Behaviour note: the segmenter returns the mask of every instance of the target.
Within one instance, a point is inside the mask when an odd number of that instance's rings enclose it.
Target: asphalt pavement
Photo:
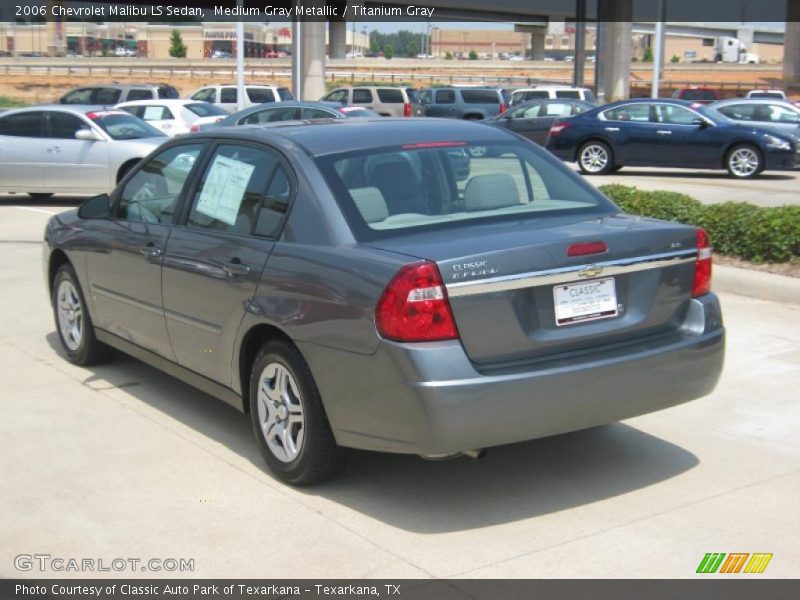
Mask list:
[[[796,577],[800,554],[800,522],[796,514],[800,489],[800,349],[800,307],[722,294],[728,336],[727,363],[718,389],[708,397],[658,413],[591,430],[494,449],[484,458],[431,463],[415,457],[356,452],[342,477],[319,487],[296,490],[276,481],[265,470],[253,440],[248,418],[226,405],[131,358],[120,356],[106,365],[85,369],[68,364],[61,356],[41,272],[41,237],[46,218],[70,205],[26,202],[19,206],[0,200],[0,243],[3,249],[0,346],[0,455],[4,456],[0,485],[0,577],[63,575],[16,571],[12,562],[19,553],[44,553],[63,558],[193,558],[195,571],[168,575],[203,577],[360,577],[383,578],[450,577],[692,577],[706,552],[766,552],[774,555],[762,577]]]

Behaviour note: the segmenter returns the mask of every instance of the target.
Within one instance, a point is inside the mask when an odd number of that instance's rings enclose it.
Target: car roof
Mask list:
[[[17,113],[39,111],[53,111],[68,112],[76,114],[84,115],[88,112],[107,111],[113,111],[117,110],[113,106],[101,105],[56,104],[44,104],[11,109],[1,114],[5,115],[13,113]],[[120,110],[119,112],[124,112]]]
[[[779,105],[796,109],[793,103],[790,101],[779,98],[733,98],[715,102],[709,106],[713,107],[730,105],[733,104],[745,104],[760,105],[764,104],[775,105]]]
[[[118,103],[114,106],[129,106],[146,105],[156,103],[160,105],[180,105],[182,106],[188,104],[202,104],[202,101],[187,99],[147,99],[143,100],[137,100]]]
[[[551,84],[553,85],[541,85],[530,87],[520,88],[513,90],[515,92],[520,91],[530,91],[553,90],[562,91],[566,90],[573,91],[590,91],[589,88],[582,87],[578,87],[563,85]]]
[[[484,142],[518,142],[518,137],[501,128],[460,120],[431,118],[421,119],[379,117],[358,119],[323,119],[315,121],[290,121],[271,124],[212,129],[196,135],[201,136],[271,141],[279,141],[300,146],[309,154],[318,156],[398,145],[407,145],[446,142],[459,142],[478,139]]]
[[[284,109],[293,107],[304,108],[325,108],[335,111],[343,106],[337,102],[315,101],[306,101],[288,100],[290,101],[259,103],[231,114],[231,116],[244,116],[264,110],[275,109]]]

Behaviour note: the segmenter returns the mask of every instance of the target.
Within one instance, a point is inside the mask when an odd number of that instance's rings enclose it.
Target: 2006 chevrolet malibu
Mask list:
[[[308,484],[330,478],[343,466],[348,447],[440,458],[616,421],[692,400],[711,392],[719,376],[724,356],[724,332],[718,298],[710,292],[711,248],[704,230],[627,215],[545,151],[510,132],[480,124],[447,120],[352,120],[225,129],[174,139],[159,148],[129,173],[112,194],[90,198],[77,210],[54,216],[46,227],[43,266],[63,349],[70,361],[84,366],[102,360],[111,346],[160,368],[250,414],[258,444],[271,470],[290,484]]]

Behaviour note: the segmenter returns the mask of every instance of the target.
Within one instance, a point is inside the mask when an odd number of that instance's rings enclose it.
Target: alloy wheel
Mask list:
[[[271,362],[264,368],[259,379],[258,392],[258,414],[260,426],[270,452],[281,462],[288,463],[296,459],[303,446],[305,430],[304,407],[298,384],[289,369],[279,362]]]
[[[74,352],[80,348],[83,336],[83,311],[78,293],[71,281],[67,280],[63,280],[59,285],[57,295],[57,311],[59,328],[64,342],[68,349]]]
[[[735,150],[729,157],[729,166],[732,173],[738,177],[748,177],[756,173],[760,165],[760,160],[758,155],[754,149],[743,147]]]
[[[587,172],[594,173],[601,172],[608,164],[609,158],[607,150],[603,146],[593,144],[585,147],[582,152],[580,157],[581,165]]]

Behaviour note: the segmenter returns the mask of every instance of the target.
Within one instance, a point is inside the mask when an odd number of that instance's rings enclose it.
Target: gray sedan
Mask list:
[[[724,359],[724,332],[719,301],[710,291],[711,247],[703,229],[626,215],[549,153],[500,128],[453,120],[382,119],[223,128],[171,140],[133,169],[112,194],[90,198],[79,209],[54,216],[45,227],[44,265],[58,333],[66,359],[85,366],[104,360],[110,346],[127,352],[249,413],[257,442],[270,469],[290,484],[311,484],[333,476],[344,465],[348,448],[423,455],[426,459],[478,454],[485,448],[586,428],[665,408],[708,394],[716,384]]]
[[[46,198],[56,193],[91,195],[110,191],[136,163],[169,138],[142,120],[123,111],[94,106],[68,105],[53,105],[11,110],[0,114],[0,192],[28,193],[35,198]]]
[[[745,99],[738,98],[715,102],[708,107],[715,110],[731,120],[744,124],[768,127],[800,138],[800,109],[790,102],[772,98]]]

